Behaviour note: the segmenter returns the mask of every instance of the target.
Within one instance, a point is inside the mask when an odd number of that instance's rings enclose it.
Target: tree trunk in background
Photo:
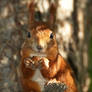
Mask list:
[[[59,50],[62,56],[69,62],[71,66],[74,71],[78,85],[78,86],[81,91],[79,92],[87,92],[89,85],[90,80],[88,74],[87,70],[88,68],[88,47],[89,33],[87,33],[88,29],[87,31],[86,14],[86,10],[87,0],[34,0],[37,4],[36,10],[40,10],[40,11],[43,15],[45,18],[47,15],[48,9],[51,2],[54,2],[55,3],[57,7],[56,19],[55,26],[56,24],[56,29],[55,29]],[[1,0],[0,3],[0,92],[20,92],[21,88],[19,82],[17,70],[20,60],[20,56],[19,52],[22,44],[25,38],[26,32],[28,29],[28,15],[27,2],[31,1],[33,0]]]

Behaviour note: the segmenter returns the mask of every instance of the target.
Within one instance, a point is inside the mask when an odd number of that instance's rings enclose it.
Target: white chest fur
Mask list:
[[[40,86],[41,90],[45,89],[44,88],[44,85],[47,81],[42,75],[39,69],[38,68],[35,72],[35,74],[32,79],[32,80],[37,82]]]

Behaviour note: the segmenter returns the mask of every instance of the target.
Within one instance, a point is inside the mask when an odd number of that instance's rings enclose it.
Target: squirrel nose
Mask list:
[[[38,50],[42,50],[44,48],[42,46],[38,45],[37,44],[37,48]]]

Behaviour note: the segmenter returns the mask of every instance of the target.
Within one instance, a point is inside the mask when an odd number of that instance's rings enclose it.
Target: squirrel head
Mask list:
[[[42,55],[46,55],[45,56],[50,58],[51,59],[54,55],[54,58],[57,54],[58,50],[56,39],[56,37],[52,30],[49,28],[44,24],[40,24],[28,32],[27,37],[25,44],[27,44],[27,47],[31,48],[31,49],[34,54],[38,54],[38,56]]]
[[[30,48],[31,50],[31,55],[32,53],[34,54],[38,54],[39,56],[42,55],[46,55],[44,56],[51,60],[54,60],[56,57],[58,53],[58,49],[55,35],[53,31],[52,26],[54,23],[53,24],[54,20],[54,16],[53,15],[54,11],[53,9],[55,8],[53,4],[51,5],[50,9],[50,13],[51,13],[49,17],[49,21],[45,22],[47,23],[41,22],[39,22],[35,21],[34,16],[34,8],[35,4],[32,2],[29,6],[29,29],[26,41],[25,42],[23,48]]]

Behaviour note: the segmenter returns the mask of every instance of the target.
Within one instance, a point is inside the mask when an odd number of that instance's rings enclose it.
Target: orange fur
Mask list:
[[[31,23],[33,23],[30,28],[29,34],[30,32],[31,36],[32,37],[27,38],[24,43],[21,50],[21,63],[20,67],[21,73],[22,73],[20,78],[21,80],[21,82],[24,92],[41,92],[41,88],[39,84],[40,83],[36,83],[38,82],[32,80],[33,76],[34,77],[36,69],[32,69],[32,67],[26,67],[25,63],[25,59],[29,58],[29,62],[32,63],[34,63],[34,67],[35,65],[37,69],[40,63],[41,64],[41,68],[40,71],[43,77],[48,80],[47,83],[50,81],[55,79],[58,82],[65,83],[68,87],[65,92],[78,92],[77,89],[75,81],[73,76],[72,75],[72,71],[69,65],[68,64],[59,53],[58,50],[55,34],[52,32],[52,28],[51,30],[49,23],[48,25],[48,21],[47,23],[40,22],[42,23],[38,22],[34,22],[34,20],[32,19],[34,19],[32,14],[33,12],[34,15],[34,8],[31,9],[29,9],[32,13],[31,13],[30,14],[30,19]],[[32,54],[38,54],[38,56],[31,57]],[[45,63],[47,62],[46,60],[47,60],[49,61],[48,66],[49,64],[48,68]],[[38,50],[37,47],[38,46],[40,46],[42,50]],[[35,6],[32,4],[34,3],[30,4],[30,8]],[[44,57],[40,57],[41,55],[45,55],[43,54],[47,55]],[[53,34],[53,38],[50,38],[50,35]],[[52,18],[52,15],[51,16]]]

